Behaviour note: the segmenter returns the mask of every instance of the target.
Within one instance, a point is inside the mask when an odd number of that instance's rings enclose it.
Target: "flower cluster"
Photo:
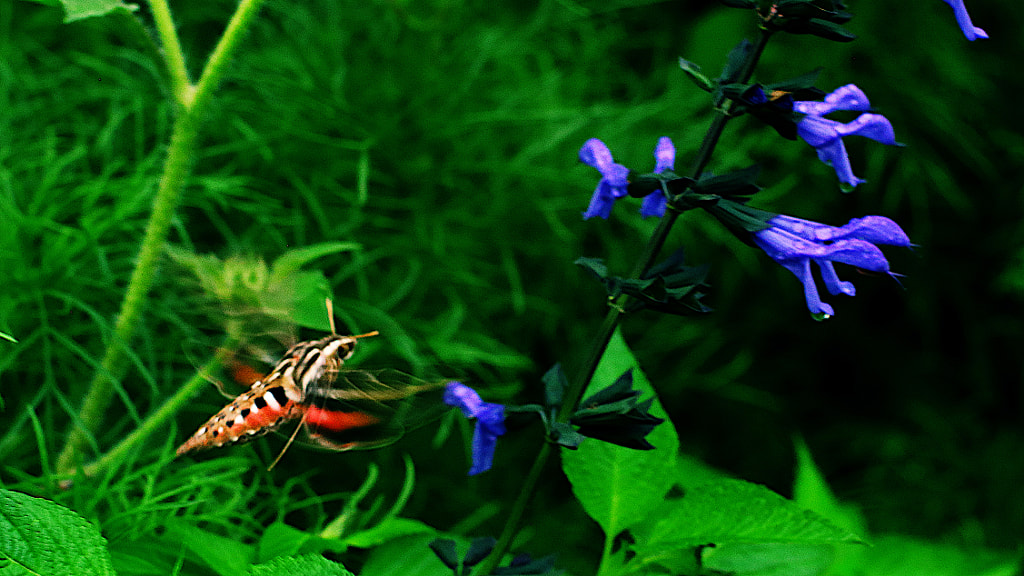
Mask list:
[[[596,188],[587,211],[583,215],[584,219],[595,217],[608,218],[615,200],[625,197],[628,193],[630,169],[614,162],[610,150],[600,139],[592,138],[585,143],[578,154],[582,162],[598,170],[602,177]],[[669,137],[660,137],[654,152],[656,163],[654,175],[674,170],[675,148]],[[664,215],[668,199],[663,190],[658,190],[646,196],[641,208],[641,217],[655,216],[660,217]]]

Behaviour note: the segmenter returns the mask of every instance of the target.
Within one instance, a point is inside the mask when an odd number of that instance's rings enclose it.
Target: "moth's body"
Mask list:
[[[351,336],[332,335],[319,340],[302,342],[292,346],[264,379],[257,381],[246,391],[212,417],[190,438],[176,450],[179,455],[246,441],[263,435],[278,428],[286,422],[301,418],[308,410],[309,393],[320,388],[318,383],[323,377],[333,382],[340,366],[352,355],[357,339]]]
[[[367,336],[346,336],[332,335],[321,339],[302,342],[291,347],[266,377],[253,383],[251,387],[207,421],[197,432],[177,449],[178,455],[244,442],[263,435],[290,421],[301,420],[309,437],[321,445],[334,450],[367,449],[392,443],[404,433],[404,424],[412,409],[405,401],[425,391],[440,390],[444,383],[414,382],[412,378],[397,371],[341,371],[341,365],[352,355],[358,338]],[[424,414],[414,414],[423,420]]]

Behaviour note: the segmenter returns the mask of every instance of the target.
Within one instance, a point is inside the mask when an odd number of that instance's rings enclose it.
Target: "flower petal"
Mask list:
[[[836,127],[839,136],[856,135],[866,137],[884,144],[893,145],[897,145],[893,128],[890,122],[883,116],[876,114],[863,114],[855,120],[845,125],[841,124]]]
[[[842,263],[873,272],[889,273],[889,265],[884,255],[878,247],[864,240],[853,239],[851,240],[842,240],[827,246],[827,255],[822,258],[829,261]]]
[[[466,418],[475,418],[478,412],[483,408],[484,404],[475,390],[457,381],[451,381],[446,384],[443,400],[446,405],[460,408]]]
[[[660,137],[654,152],[656,162],[656,166],[654,172],[659,174],[667,170],[673,170],[676,150],[670,138],[668,137]]]
[[[856,292],[855,286],[851,282],[843,281],[839,279],[832,262],[818,260],[817,263],[821,272],[823,281],[830,294],[834,295],[843,294],[849,296],[855,296]]]
[[[820,297],[811,272],[809,260],[800,260],[781,264],[790,271],[802,282],[804,288],[805,298],[808,309],[812,314],[826,314],[830,316],[834,315],[834,309],[829,305],[821,301]]]
[[[660,217],[664,216],[667,204],[667,198],[663,190],[658,190],[645,197],[640,210],[641,216],[645,218],[651,216]]]
[[[882,216],[873,215],[857,219],[853,219],[845,226],[838,228],[829,227],[833,231],[828,238],[820,238],[824,240],[857,239],[868,241],[873,244],[889,245],[907,247],[911,245],[909,238],[899,225],[892,220]]]
[[[849,84],[835,90],[824,98],[824,102],[804,101],[794,102],[794,110],[804,114],[816,116],[823,116],[837,110],[848,110],[865,111],[870,109],[870,103],[863,91],[853,84]]]
[[[986,39],[990,36],[982,29],[974,26],[967,11],[963,0],[943,0],[953,8],[957,22],[963,33],[969,41],[973,41],[979,38]]]
[[[583,214],[583,219],[588,219],[596,216],[605,219],[609,217],[616,197],[613,190],[606,180],[602,179],[595,190],[587,210]]]
[[[599,139],[593,138],[586,141],[580,150],[579,155],[580,161],[596,169],[603,174],[613,163],[613,158],[609,148]]]
[[[806,116],[797,124],[797,132],[800,138],[815,148],[822,146],[829,142],[839,138],[839,133],[838,128],[842,124],[832,120],[815,116]]]

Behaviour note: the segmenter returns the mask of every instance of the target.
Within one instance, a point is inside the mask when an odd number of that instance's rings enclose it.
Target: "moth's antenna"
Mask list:
[[[305,420],[305,413],[287,442],[273,462],[269,466],[267,469],[268,472],[273,469],[280,460],[296,438],[298,433],[302,426]]]
[[[333,311],[333,306],[331,298],[327,297],[325,300],[329,323],[332,335],[337,335],[334,316]]]
[[[359,335],[355,335],[349,337],[355,339],[371,337],[380,335],[379,334],[379,332],[375,330],[370,332]]]

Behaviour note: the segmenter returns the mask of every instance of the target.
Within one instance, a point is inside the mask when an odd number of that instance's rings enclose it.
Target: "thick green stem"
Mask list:
[[[191,104],[191,85],[189,79],[185,60],[169,7],[166,0],[149,0],[149,2],[157,32],[163,49],[163,59],[167,69],[173,95],[177,104],[183,108],[188,108]]]
[[[558,422],[567,422],[571,417],[593,375],[623,314],[629,296],[623,295],[612,301],[597,334],[592,342],[583,365],[565,393],[557,416]],[[522,513],[533,494],[539,474],[551,452],[550,444],[546,443],[538,454],[530,473],[525,480],[519,496],[507,521],[501,537],[491,554],[479,565],[476,574],[486,575],[496,566],[506,551],[522,517]],[[727,121],[732,117],[733,105],[724,111],[720,109],[720,102],[714,102],[717,113],[707,131],[690,170],[690,177],[695,180],[699,178],[709,162]],[[679,215],[676,211],[669,210],[661,221],[645,247],[632,272],[631,278],[641,278],[654,263]],[[763,30],[737,80],[742,83],[749,81],[770,36],[770,32]]]
[[[187,84],[180,52],[167,6],[160,0],[152,3],[155,17],[163,18],[171,30],[162,30],[163,25],[158,22],[158,31],[163,41],[172,43],[172,47],[164,46],[165,57],[181,63],[168,62],[176,99],[179,105],[164,167],[135,268],[131,276],[114,331],[98,370],[90,384],[79,415],[83,428],[72,428],[57,461],[57,473],[69,474],[77,464],[81,453],[95,431],[99,429],[112,398],[115,382],[123,376],[127,367],[127,348],[139,324],[142,310],[155,279],[157,267],[167,236],[169,228],[190,172],[200,128],[213,94],[245,31],[251,23],[263,0],[242,0],[207,63],[198,85],[193,88]]]

